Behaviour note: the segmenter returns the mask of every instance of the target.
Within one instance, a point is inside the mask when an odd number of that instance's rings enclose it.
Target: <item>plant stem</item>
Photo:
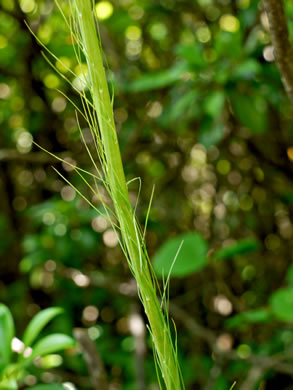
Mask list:
[[[97,115],[101,140],[105,163],[104,171],[112,198],[117,218],[119,222],[123,243],[126,250],[131,270],[137,282],[139,295],[149,321],[157,361],[167,390],[179,390],[184,388],[182,381],[175,349],[173,345],[169,324],[165,317],[158,299],[154,279],[147,256],[144,251],[144,244],[140,236],[129,197],[115,126],[111,101],[104,67],[99,39],[97,35],[91,0],[72,0],[76,13],[76,18],[78,22],[81,36],[81,45],[87,61],[90,79],[90,87],[95,111]]]

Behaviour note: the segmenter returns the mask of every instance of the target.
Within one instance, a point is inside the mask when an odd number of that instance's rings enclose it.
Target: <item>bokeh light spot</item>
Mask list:
[[[113,4],[108,1],[101,1],[96,4],[96,13],[99,20],[105,20],[109,18],[110,18],[113,13],[114,9]]]

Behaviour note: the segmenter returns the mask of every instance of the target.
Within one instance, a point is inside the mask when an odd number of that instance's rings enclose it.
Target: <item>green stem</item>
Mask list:
[[[157,297],[155,285],[149,266],[148,260],[142,248],[144,243],[138,237],[138,232],[134,214],[130,201],[115,126],[112,107],[102,56],[99,39],[97,35],[91,0],[72,0],[77,12],[76,16],[80,29],[83,51],[85,55],[89,72],[93,104],[97,114],[99,128],[106,166],[105,172],[118,221],[120,225],[122,239],[128,255],[131,269],[137,282],[139,294],[149,321],[153,342],[159,365],[167,390],[179,390],[184,388],[181,379],[179,366],[171,337],[169,325],[164,315],[159,301]]]

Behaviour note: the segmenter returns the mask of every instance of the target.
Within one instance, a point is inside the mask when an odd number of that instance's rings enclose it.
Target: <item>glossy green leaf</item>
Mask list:
[[[230,318],[226,321],[227,326],[230,328],[238,327],[244,324],[266,323],[271,320],[271,314],[269,310],[267,309],[257,309],[255,310],[247,311],[236,315]]]
[[[0,390],[17,390],[18,388],[17,381],[14,379],[8,379],[0,382]]]
[[[282,288],[278,290],[273,294],[271,295],[270,300],[270,304],[272,312],[276,318],[282,321],[289,322],[293,322],[293,287],[288,287],[286,288]]]
[[[182,63],[179,63],[171,68],[166,70],[141,76],[140,78],[132,82],[125,86],[125,90],[132,92],[139,92],[153,90],[163,88],[172,84],[179,80],[184,72],[187,70],[186,64]]]
[[[249,129],[256,134],[261,134],[265,132],[268,128],[267,111],[267,103],[265,99],[261,96],[256,94],[250,95],[246,93],[233,92],[230,99],[232,107],[234,111],[235,115],[241,124]]]
[[[155,271],[158,276],[166,278],[171,270],[171,276],[176,277],[184,277],[202,269],[203,267],[207,265],[207,256],[208,246],[206,240],[202,238],[202,236],[196,233],[187,233],[171,239],[164,243],[156,254],[153,261]],[[177,252],[179,253],[174,263]]]
[[[0,303],[0,371],[9,363],[11,354],[12,353],[11,346],[11,342],[14,336],[14,322],[10,311],[6,305]]]
[[[214,258],[218,260],[220,260],[230,258],[236,255],[243,254],[247,254],[256,251],[260,249],[260,245],[258,241],[256,239],[250,238],[252,239],[246,239],[240,240],[233,244],[226,247],[220,249],[215,253]]]
[[[221,112],[223,108],[225,101],[226,96],[224,92],[222,91],[212,91],[207,97],[204,102],[204,111],[209,115],[214,118],[218,116]]]
[[[75,346],[76,342],[73,338],[67,335],[63,334],[52,334],[45,337],[38,342],[36,344],[33,349],[33,351],[31,355],[25,361],[25,362],[29,362],[33,360],[35,357],[40,356],[46,355],[52,353],[71,347]]]
[[[195,44],[191,44],[189,45],[179,45],[176,47],[176,51],[175,51],[178,56],[184,59],[190,64],[194,66],[196,67],[194,68],[201,68],[205,66],[206,65],[206,61],[204,59],[202,51],[200,45]]]
[[[216,123],[209,118],[205,119],[202,124],[200,129],[199,140],[201,144],[208,148],[211,146],[218,144],[222,139],[224,135],[224,125],[222,122]]]
[[[56,307],[51,307],[53,308],[48,308],[37,313],[31,321],[25,330],[23,337],[23,341],[26,346],[31,346],[34,341],[38,336],[41,331],[54,317],[63,312],[63,309]]]

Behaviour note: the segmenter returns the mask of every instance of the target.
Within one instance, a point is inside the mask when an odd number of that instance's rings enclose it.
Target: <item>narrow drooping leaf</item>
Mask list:
[[[226,247],[220,249],[216,252],[214,257],[216,260],[220,260],[230,258],[236,255],[243,254],[247,254],[256,251],[260,249],[260,245],[258,241],[256,239],[252,238],[250,239],[246,239],[240,240],[233,244]]]
[[[247,311],[236,315],[228,319],[226,323],[229,328],[236,328],[243,325],[247,324],[266,323],[271,320],[272,315],[269,309],[257,309],[255,310]]]
[[[75,340],[71,337],[67,335],[63,334],[52,334],[45,337],[38,342],[36,344],[33,349],[33,351],[31,355],[25,360],[25,363],[31,362],[32,360],[38,356],[42,356],[59,351],[63,350],[67,348],[75,346],[76,344]]]
[[[11,343],[14,336],[14,324],[12,316],[10,311],[6,305],[0,303],[0,371],[9,363],[11,354],[12,352],[11,347]]]
[[[31,346],[32,344],[38,336],[41,331],[53,318],[59,314],[61,314],[63,310],[60,308],[56,307],[52,307],[41,311],[35,315],[25,330],[23,337],[23,341],[26,346]]]

